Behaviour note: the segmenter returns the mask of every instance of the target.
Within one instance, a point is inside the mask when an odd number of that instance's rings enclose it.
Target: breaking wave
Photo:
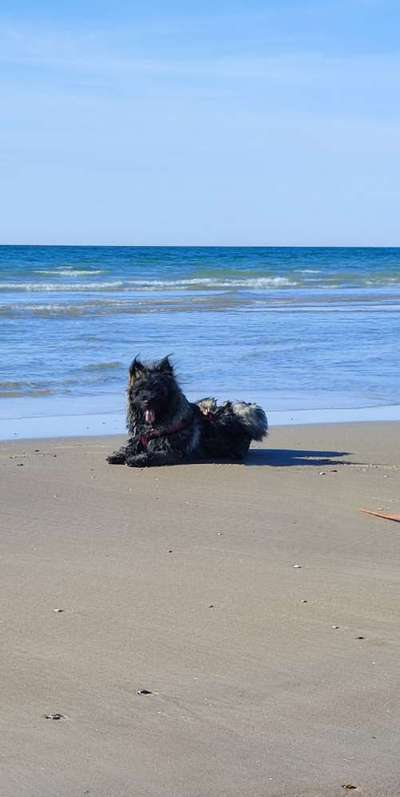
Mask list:
[[[105,272],[102,270],[97,270],[71,269],[65,268],[67,269],[45,270],[37,270],[33,273],[49,276],[69,276],[74,277],[91,276],[103,274]]]
[[[197,278],[177,280],[151,280],[139,279],[104,282],[76,282],[72,283],[42,282],[10,282],[0,283],[0,290],[7,291],[41,292],[126,291],[138,289],[147,290],[206,289],[237,288],[265,289],[270,288],[293,287],[298,286],[298,282],[282,276],[273,277],[245,278],[225,278],[221,279],[215,278]]]
[[[275,290],[311,289],[384,288],[397,288],[400,284],[400,274],[362,274],[332,272],[328,274],[308,269],[287,276],[281,275],[255,276],[251,275],[228,275],[163,279],[151,278],[119,278],[112,280],[99,279],[62,281],[22,281],[0,281],[0,292],[56,294],[116,294],[168,292],[187,292],[238,291],[271,292]],[[88,272],[91,276],[96,272]]]

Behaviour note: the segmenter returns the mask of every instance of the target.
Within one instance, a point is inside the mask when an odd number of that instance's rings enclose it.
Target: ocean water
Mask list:
[[[127,368],[134,354],[152,360],[171,353],[185,391],[192,398],[207,395],[258,400],[272,416],[284,413],[289,419],[302,410],[311,421],[323,411],[339,418],[340,411],[399,406],[400,385],[400,248],[274,248],[60,247],[0,246],[0,437],[30,435],[25,419],[35,419],[34,434],[46,434],[48,418],[55,419],[50,433],[123,431],[123,407]],[[68,426],[67,418],[76,420]]]

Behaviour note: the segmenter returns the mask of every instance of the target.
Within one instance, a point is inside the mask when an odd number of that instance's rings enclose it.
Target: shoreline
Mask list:
[[[2,417],[0,402],[0,442],[9,442],[18,440],[70,438],[79,437],[107,437],[115,435],[126,436],[125,415],[121,412],[106,412],[95,414],[82,414],[16,417]],[[395,423],[400,421],[400,405],[390,405],[388,406],[378,406],[325,409],[278,410],[267,412],[270,429],[288,426],[300,426],[329,425],[359,423],[377,423],[388,422]]]
[[[0,478],[2,614],[3,675],[0,684],[4,737],[0,792],[21,797],[69,797],[83,794],[110,795],[210,797],[339,796],[347,783],[365,797],[394,797],[399,791],[398,763],[400,686],[398,676],[400,604],[399,557],[399,524],[362,514],[360,507],[400,513],[400,469],[397,422],[275,427],[266,443],[254,445],[243,464],[197,464],[139,470],[106,464],[105,455],[120,441],[109,437],[7,442],[0,447]],[[46,718],[61,714],[59,722]]]

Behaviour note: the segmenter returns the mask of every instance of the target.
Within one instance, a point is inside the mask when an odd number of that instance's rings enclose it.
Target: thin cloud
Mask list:
[[[106,48],[97,34],[63,35],[52,33],[44,35],[34,32],[26,32],[2,26],[0,30],[0,61],[11,66],[35,66],[43,70],[70,70],[102,74],[117,74],[124,77],[137,75],[236,80],[268,80],[290,82],[294,84],[320,83],[329,78],[365,79],[365,75],[372,74],[377,80],[384,79],[397,84],[400,56],[383,53],[364,55],[360,54],[332,56],[318,51],[307,51],[228,55],[211,57],[207,54],[202,57],[159,57],[148,54],[116,51],[113,47]]]

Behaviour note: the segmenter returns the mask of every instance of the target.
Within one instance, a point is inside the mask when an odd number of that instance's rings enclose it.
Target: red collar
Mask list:
[[[143,434],[139,437],[139,441],[143,447],[143,448],[147,449],[149,442],[153,439],[160,437],[168,437],[181,431],[189,427],[192,423],[192,419],[186,421],[182,421],[171,427],[166,429],[151,429],[147,432]]]

